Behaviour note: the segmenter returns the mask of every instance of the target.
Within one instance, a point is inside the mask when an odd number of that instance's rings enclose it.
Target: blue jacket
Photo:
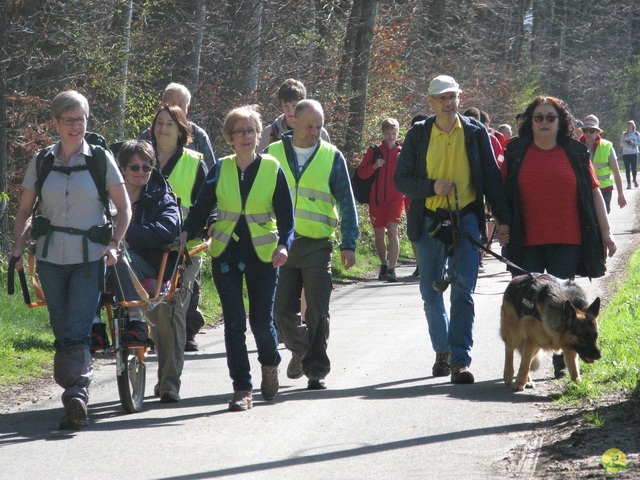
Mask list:
[[[435,195],[434,189],[435,179],[429,178],[426,168],[426,157],[432,129],[435,119],[435,115],[415,124],[408,132],[400,153],[394,179],[397,189],[412,200],[407,217],[407,233],[410,241],[417,241],[420,237],[424,219],[424,206],[426,198]],[[472,183],[476,191],[476,198],[473,211],[477,214],[480,233],[485,231],[484,195],[488,198],[493,213],[502,224],[511,225],[511,214],[501,180],[501,175],[493,151],[487,130],[479,121],[458,114],[464,131],[467,155],[472,177]]]
[[[130,250],[137,253],[148,263],[155,268],[159,268],[163,252],[163,247],[172,243],[180,235],[180,215],[179,208],[164,177],[157,170],[153,169],[149,180],[140,198],[132,207],[134,214],[126,233],[125,238]],[[170,270],[166,274],[171,275]]]

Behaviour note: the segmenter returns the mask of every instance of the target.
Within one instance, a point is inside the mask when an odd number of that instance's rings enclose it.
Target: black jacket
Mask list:
[[[435,116],[431,116],[425,120],[417,123],[408,131],[400,153],[396,170],[393,178],[398,190],[412,200],[407,217],[407,233],[410,240],[415,242],[419,239],[423,224],[425,199],[434,195],[434,187],[435,179],[429,178],[426,168],[426,157]],[[479,121],[458,114],[464,131],[467,155],[470,167],[473,185],[476,191],[476,198],[473,211],[477,214],[480,233],[485,231],[484,195],[492,206],[492,211],[501,223],[509,225],[511,221],[511,213],[506,200],[500,173],[486,128]]]
[[[125,235],[125,239],[131,251],[136,251],[148,264],[159,269],[163,252],[163,247],[172,243],[180,235],[180,215],[179,208],[169,186],[163,176],[157,170],[153,168],[151,176],[140,198],[133,206],[134,215]]]
[[[568,157],[577,179],[578,201],[582,240],[582,257],[577,269],[577,275],[595,278],[603,276],[606,270],[606,254],[594,204],[591,180],[588,149],[585,145],[570,138],[565,144],[561,145]],[[503,249],[503,255],[517,265],[522,262],[523,254],[522,244],[525,234],[519,202],[518,178],[523,159],[533,140],[531,136],[511,140],[505,153],[505,164],[507,171],[505,188],[507,196],[513,215],[513,222],[511,227],[509,244]],[[521,271],[508,267],[515,274]]]

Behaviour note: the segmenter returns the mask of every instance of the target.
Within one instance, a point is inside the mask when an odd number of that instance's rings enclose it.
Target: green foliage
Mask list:
[[[640,113],[637,109],[640,96],[640,56],[636,56],[629,59],[629,63],[612,74],[613,80],[617,87],[609,92],[613,106],[612,112],[616,116],[609,121],[609,137],[615,141],[614,135],[619,133],[625,131],[627,120],[635,118]]]

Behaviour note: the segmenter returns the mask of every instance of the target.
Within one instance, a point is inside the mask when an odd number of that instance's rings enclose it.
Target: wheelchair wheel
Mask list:
[[[139,347],[129,348],[123,347],[116,350],[116,362],[122,365],[121,370],[117,372],[117,383],[120,400],[124,410],[128,413],[135,413],[141,411],[144,398],[145,385],[146,383],[145,347]]]

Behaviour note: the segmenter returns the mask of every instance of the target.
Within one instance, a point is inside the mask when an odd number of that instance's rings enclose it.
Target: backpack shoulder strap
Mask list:
[[[36,160],[36,174],[37,176],[35,184],[36,192],[38,199],[40,198],[42,186],[50,172],[54,162],[54,158],[52,153],[53,145],[42,149],[38,154]]]
[[[380,158],[384,158],[383,152],[382,151],[379,145],[374,145],[370,148],[372,148],[374,152],[374,160]]]
[[[93,157],[85,157],[88,170],[95,184],[104,207],[107,218],[111,220],[109,204],[109,197],[106,185],[107,167],[107,160],[105,152],[105,149],[99,146],[90,145]]]

